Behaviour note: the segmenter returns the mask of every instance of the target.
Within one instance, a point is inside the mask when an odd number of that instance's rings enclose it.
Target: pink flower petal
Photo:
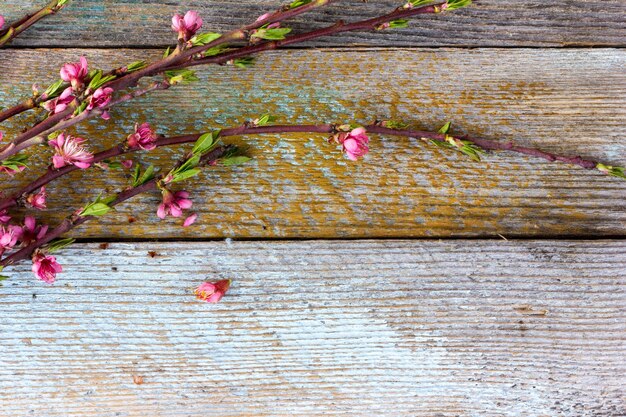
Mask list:
[[[194,213],[193,214],[186,218],[183,224],[183,227],[188,227],[193,224],[197,220],[198,216],[198,214]]]

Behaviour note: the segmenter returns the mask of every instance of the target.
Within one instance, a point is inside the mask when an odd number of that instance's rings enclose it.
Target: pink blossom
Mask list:
[[[1,256],[4,252],[13,248],[22,234],[22,227],[11,225],[6,226],[0,226],[0,254]]]
[[[69,82],[74,90],[79,89],[83,84],[88,73],[88,64],[86,58],[81,55],[79,63],[68,63],[64,64],[60,71],[60,75],[63,81]]]
[[[56,274],[62,272],[62,266],[57,262],[55,257],[50,255],[46,255],[39,251],[36,251],[32,258],[33,263],[32,268],[33,273],[40,279],[47,283],[51,284],[55,282]]]
[[[135,127],[135,133],[129,135],[127,139],[129,147],[135,149],[139,148],[145,150],[153,150],[156,146],[157,135],[155,133],[152,129],[149,123],[144,123],[140,125],[136,124]]]
[[[31,216],[27,216],[24,220],[24,225],[22,228],[22,233],[20,239],[21,242],[27,245],[43,237],[46,233],[48,229],[48,225],[41,225],[37,226],[35,218]]]
[[[360,157],[366,155],[369,151],[368,145],[369,141],[365,128],[360,127],[352,130],[353,131],[340,133],[337,140],[343,146],[343,150],[350,160],[356,161]]]
[[[53,164],[55,168],[60,168],[64,166],[72,164],[82,169],[85,169],[89,167],[93,161],[93,154],[89,152],[84,148],[83,144],[86,140],[82,138],[67,135],[67,138],[63,132],[55,139],[48,142],[55,149],[56,153],[53,157]]]
[[[184,209],[192,208],[192,201],[188,198],[190,194],[186,191],[180,191],[173,193],[165,188],[162,192],[163,200],[159,206],[157,212],[158,218],[164,219],[169,214],[173,217],[181,217]]]
[[[125,160],[121,162],[121,164],[124,168],[129,169],[133,167],[134,161],[132,160]]]
[[[103,108],[107,106],[111,101],[114,90],[108,87],[103,88],[99,88],[94,92],[86,109],[91,110],[94,108]],[[101,117],[106,120],[110,120],[110,116],[108,112],[104,111]]]
[[[273,13],[268,12],[260,16],[256,19],[256,22],[259,22],[264,20],[271,16],[272,16]]]
[[[46,198],[47,196],[45,187],[41,187],[40,192],[31,194],[26,198],[26,202],[30,207],[41,210],[46,209]]]
[[[8,214],[6,209],[2,210],[0,210],[0,223],[7,223],[9,222],[11,218]]]
[[[211,303],[216,303],[220,301],[230,287],[231,280],[221,280],[214,283],[206,282],[202,284],[194,291],[198,299]]]
[[[47,101],[43,105],[44,109],[54,114],[59,113],[65,110],[68,106],[76,97],[72,94],[72,87],[67,87],[60,96],[52,100]]]
[[[5,22],[5,20],[3,16],[1,14],[0,17],[0,29],[2,28]]]
[[[194,213],[188,217],[184,220],[183,227],[188,227],[197,221],[198,215],[197,213]]]
[[[174,15],[172,19],[172,27],[173,31],[178,32],[178,37],[186,42],[192,38],[195,34],[202,26],[203,22],[196,11],[189,10],[184,16],[178,14]]]

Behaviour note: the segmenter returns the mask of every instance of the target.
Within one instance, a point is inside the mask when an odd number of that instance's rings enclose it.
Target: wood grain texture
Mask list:
[[[333,39],[322,39],[311,45],[322,46],[356,44],[406,46],[564,46],[624,46],[626,38],[626,3],[622,0],[550,1],[525,0],[479,0],[470,8],[443,16],[422,16],[407,29],[390,31],[377,34],[349,34]],[[250,0],[237,2],[217,0],[204,1],[192,0],[180,1],[110,0],[73,0],[72,4],[61,13],[42,22],[15,41],[16,46],[144,46],[164,45],[174,41],[170,29],[170,18],[174,13],[192,9],[198,10],[204,18],[206,30],[222,32],[249,22],[261,14],[284,4],[276,0]],[[293,27],[299,31],[329,24],[341,18],[350,21],[373,17],[391,10],[402,3],[390,0],[375,0],[367,3],[351,0],[341,2],[309,15],[295,19]],[[0,9],[10,20],[41,4],[41,0],[3,0]]]
[[[447,415],[478,416],[617,416],[626,413],[623,377],[626,373],[626,241],[376,241],[236,242],[113,244],[102,250],[97,244],[79,245],[59,255],[67,270],[53,287],[35,281],[26,264],[18,267],[0,289],[0,416],[88,417],[199,416],[424,416]],[[204,279],[233,278],[231,290],[217,306],[194,300],[192,289]]]
[[[192,228],[181,230],[179,221],[158,222],[154,213],[159,197],[155,195],[144,196],[121,207],[119,212],[81,230],[82,236],[105,238],[138,237],[375,237],[470,236],[623,235],[626,231],[626,182],[600,174],[503,153],[489,155],[480,163],[415,140],[374,137],[371,156],[357,165],[342,158],[340,151],[320,136],[285,135],[232,139],[237,144],[247,144],[256,160],[246,167],[217,167],[185,187],[198,189],[194,197],[201,220]],[[160,92],[114,111],[111,122],[93,121],[77,131],[96,143],[117,143],[130,133],[135,122],[151,121],[161,133],[172,135],[237,124],[269,111],[283,122],[371,122],[374,117],[406,120],[419,128],[436,129],[449,119],[455,123],[454,132],[531,144],[550,150],[596,158],[617,165],[626,166],[626,75],[626,51],[611,49],[584,50],[401,50],[328,51],[297,51],[263,56],[253,70],[239,70],[228,67],[211,67],[200,71],[201,82]],[[95,65],[108,67],[146,56],[147,51],[67,50],[2,51],[14,61],[0,60],[0,85],[6,86],[0,94],[0,106],[28,93],[32,81],[50,80],[60,63],[85,54]],[[105,176],[95,171],[74,173],[68,181],[51,186],[48,219],[53,224],[101,191],[113,192],[125,186],[123,175]],[[156,160],[163,167],[183,151],[176,149],[144,156],[143,161]],[[33,158],[32,172],[41,172],[41,156]],[[15,133],[19,123],[5,125],[7,137]],[[25,180],[21,178],[2,185],[5,190]],[[51,151],[41,147],[39,153],[49,159]]]

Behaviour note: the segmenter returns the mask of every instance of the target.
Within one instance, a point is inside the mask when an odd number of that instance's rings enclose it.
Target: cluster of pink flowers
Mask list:
[[[355,161],[360,157],[365,156],[369,151],[369,138],[367,135],[366,129],[362,127],[357,127],[348,132],[340,132],[330,138],[343,146],[343,150],[349,159]]]
[[[190,40],[202,26],[203,22],[198,13],[195,11],[190,10],[183,16],[179,14],[174,15],[172,19],[172,30],[178,33],[178,38],[183,41],[186,42]]]
[[[70,87],[67,87],[57,98],[43,102],[42,107],[52,114],[63,112],[77,97],[83,88],[89,75],[87,59],[82,55],[78,62],[64,64],[60,71],[61,80],[70,83]],[[109,87],[101,87],[96,89],[90,97],[85,110],[91,110],[95,108],[106,108],[111,102],[114,90]],[[111,117],[105,110],[102,115],[103,119],[107,120]],[[36,86],[33,86],[33,90],[36,91]],[[87,94],[92,93],[88,89]],[[47,98],[42,95],[42,99]]]
[[[55,150],[55,154],[53,157],[53,166],[56,168],[60,168],[67,165],[74,165],[82,169],[90,168],[89,167],[93,161],[93,154],[86,150],[83,145],[85,141],[85,139],[68,135],[62,133],[55,139],[48,142]]]
[[[127,141],[130,148],[133,149],[153,150],[156,146],[157,135],[156,134],[151,127],[149,123],[144,123],[140,125],[136,124],[134,133],[128,136]]]
[[[221,280],[214,283],[206,282],[197,287],[194,292],[198,299],[205,301],[209,303],[215,303],[219,302],[228,290],[231,284],[231,280]]]
[[[23,225],[8,224],[12,218],[6,213],[6,209],[0,212],[0,256],[21,246],[26,246],[44,237],[48,230],[48,225],[38,225],[36,219],[31,216],[25,216]],[[37,249],[32,256],[32,270],[36,277],[50,284],[54,282],[57,273],[62,272],[62,266],[57,262],[55,257],[47,254],[43,250]]]

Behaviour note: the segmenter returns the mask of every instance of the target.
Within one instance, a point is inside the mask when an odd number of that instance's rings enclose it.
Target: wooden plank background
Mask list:
[[[619,416],[626,410],[623,392],[625,330],[626,244],[622,241],[528,241],[513,242],[355,241],[164,243],[114,243],[102,250],[98,244],[78,245],[60,256],[73,278],[51,288],[33,283],[28,266],[19,266],[16,278],[5,283],[0,294],[0,327],[4,347],[0,362],[0,407],[7,416],[217,416],[438,415]],[[230,294],[217,305],[198,304],[189,294],[202,276],[235,278]]]
[[[480,164],[407,138],[375,137],[369,158],[357,165],[342,158],[338,149],[311,135],[275,135],[228,139],[248,146],[255,160],[246,167],[212,169],[193,183],[199,220],[192,228],[182,229],[178,221],[156,222],[157,195],[140,196],[97,224],[87,224],[76,234],[87,239],[59,256],[66,270],[53,287],[34,280],[29,265],[18,265],[0,287],[0,416],[64,417],[163,416],[520,416],[625,416],[626,298],[626,182],[596,173],[502,153],[487,155]],[[509,141],[626,165],[626,41],[626,3],[621,0],[568,2],[481,0],[473,7],[444,16],[421,16],[407,29],[371,34],[352,34],[308,44],[306,48],[262,55],[253,70],[213,67],[198,70],[202,82],[161,92],[115,110],[111,122],[93,121],[73,131],[94,141],[94,151],[125,138],[136,121],[151,121],[163,134],[179,134],[241,123],[269,110],[284,122],[372,121],[374,117],[403,119],[417,128],[436,129],[450,119],[456,132]],[[32,82],[54,82],[61,64],[85,54],[93,65],[108,68],[141,58],[156,58],[171,40],[169,15],[192,8],[201,11],[208,30],[225,31],[279,5],[271,0],[215,1],[74,0],[68,8],[25,33],[10,48],[0,51],[0,106],[9,105],[29,93]],[[50,187],[50,208],[42,218],[54,224],[100,191],[115,191],[127,183],[122,173],[106,179],[95,171],[73,173],[70,191],[62,181]],[[370,17],[399,3],[388,1],[345,1],[294,22],[297,30],[312,29],[340,18]],[[233,278],[232,291],[216,306],[195,301],[191,292],[201,281]],[[40,0],[3,0],[0,10],[10,21]],[[142,161],[164,166],[181,148],[141,156]],[[51,153],[43,148],[33,158],[32,172],[42,171]],[[31,116],[0,126],[10,138]],[[23,177],[1,183],[0,191],[11,189],[27,180]]]
[[[339,37],[316,40],[312,45],[343,46],[347,43],[394,46],[577,46],[624,46],[626,42],[626,3],[622,0],[552,1],[540,0],[477,0],[471,9],[460,10],[445,16],[422,16],[407,29],[390,31],[376,34],[344,34]],[[19,46],[135,46],[148,47],[171,44],[170,17],[174,12],[183,12],[189,9],[198,10],[205,19],[205,29],[220,32],[245,24],[263,13],[276,8],[280,4],[271,0],[249,0],[237,2],[218,0],[149,0],[74,0],[71,13],[65,12],[50,18],[26,33],[14,43]],[[344,0],[325,8],[295,19],[294,29],[308,29],[327,25],[339,19],[351,21],[373,17],[398,7],[402,2],[393,0],[372,0],[366,3],[359,0]],[[27,8],[39,4],[39,0],[3,0],[1,11],[10,18],[16,18]]]
[[[519,236],[614,236],[626,233],[626,182],[597,173],[503,153],[488,156],[479,164],[463,156],[412,140],[388,137],[375,139],[368,162],[355,164],[342,159],[337,147],[326,144],[323,136],[285,135],[234,139],[233,143],[248,144],[257,161],[246,167],[216,169],[194,181],[202,220],[192,229],[181,230],[179,221],[159,221],[155,214],[159,194],[139,198],[97,224],[87,225],[80,233],[96,238],[144,237],[322,237]],[[199,72],[202,82],[161,92],[140,101],[141,106],[123,106],[113,112],[111,122],[95,121],[78,132],[98,143],[116,144],[126,138],[135,122],[150,121],[165,134],[181,134],[241,123],[269,111],[285,122],[371,122],[376,117],[401,119],[421,128],[436,129],[450,119],[457,125],[456,132],[515,141],[556,151],[598,158],[616,165],[626,165],[626,75],[626,53],[622,50],[485,49],[481,50],[336,50],[294,51],[263,56],[255,69],[239,70],[228,67],[210,67]],[[84,54],[97,65],[121,65],[125,60],[145,57],[148,51],[64,50],[50,51],[13,50],[0,53],[0,71],[15,83],[3,97],[25,94],[35,80],[48,79],[59,64]],[[85,180],[50,201],[49,219],[55,223],[100,191],[115,191],[127,183],[121,174],[113,181],[99,172],[77,172],[71,178]],[[163,169],[180,150],[164,151]],[[7,133],[16,133],[20,123],[13,123]],[[51,151],[44,150],[46,161]]]

